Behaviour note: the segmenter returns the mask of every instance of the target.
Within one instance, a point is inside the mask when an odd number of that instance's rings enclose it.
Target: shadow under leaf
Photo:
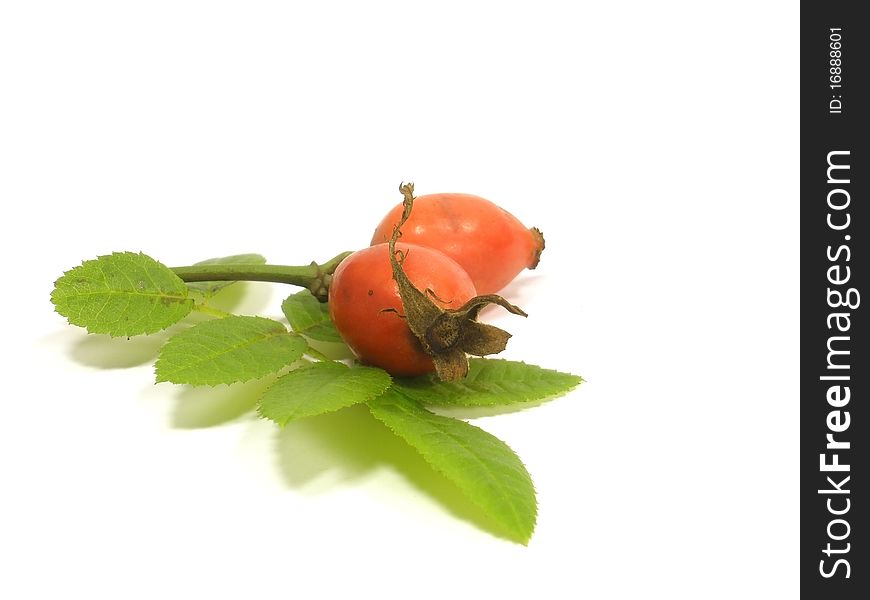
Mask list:
[[[67,355],[74,361],[85,366],[103,369],[119,369],[136,367],[155,361],[163,344],[173,335],[194,325],[214,318],[197,312],[191,312],[182,321],[154,334],[136,336],[129,338],[87,333],[82,329],[78,330],[80,335],[72,342]],[[246,282],[238,282],[220,291],[208,302],[209,306],[229,313],[241,305],[249,312],[253,314],[260,312],[268,303],[271,293],[270,287],[265,285],[251,286]]]
[[[227,423],[248,414],[255,418],[254,411],[264,391],[277,377],[273,375],[256,380],[228,385],[210,386],[173,386],[181,390],[175,395],[176,404],[172,416],[172,426],[181,429],[194,429],[211,427]]]
[[[431,468],[417,451],[392,433],[371,415],[365,406],[357,405],[336,412],[291,422],[278,433],[276,443],[281,473],[287,485],[295,490],[319,493],[339,484],[361,478],[379,469],[390,469],[403,475],[413,486],[438,502],[454,516],[496,536],[507,539],[498,526],[451,481]]]
[[[306,338],[310,347],[332,360],[346,360],[356,358],[349,348],[344,343],[326,342]]]
[[[163,344],[173,335],[208,317],[194,314],[186,317],[184,321],[154,334],[137,336],[129,338],[87,333],[82,329],[77,331],[78,335],[69,348],[68,355],[74,361],[85,366],[103,369],[116,369],[131,368],[155,361]]]
[[[255,315],[260,313],[268,306],[272,293],[272,284],[253,282],[238,281],[220,290],[207,301],[208,306],[225,312]]]

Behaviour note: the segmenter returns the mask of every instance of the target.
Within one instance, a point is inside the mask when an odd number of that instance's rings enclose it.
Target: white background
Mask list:
[[[0,598],[442,597],[546,598],[792,598],[798,589],[798,4],[791,2],[475,3],[471,2],[5,2],[0,9],[0,196],[2,207],[3,392],[0,419]],[[418,193],[461,191],[487,196],[546,233],[548,246],[538,271],[525,273],[506,292],[531,318],[496,317],[515,334],[505,356],[582,374],[588,382],[566,397],[529,411],[474,419],[517,450],[535,479],[541,508],[536,534],[527,548],[490,535],[465,501],[360,409],[323,417],[281,431],[250,413],[254,390],[233,388],[207,392],[153,384],[152,359],[163,338],[110,341],[66,325],[48,302],[53,280],[80,261],[116,250],[142,251],[172,266],[239,252],[261,252],[274,263],[301,264],[367,245],[372,229],[398,197],[398,182],[415,180]],[[256,284],[239,311],[278,317],[286,287]]]

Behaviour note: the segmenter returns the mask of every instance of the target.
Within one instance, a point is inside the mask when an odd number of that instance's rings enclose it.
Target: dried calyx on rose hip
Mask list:
[[[389,240],[390,259],[394,278],[397,284],[405,313],[403,317],[427,354],[431,356],[439,379],[446,381],[461,379],[468,374],[468,354],[483,356],[499,353],[504,350],[511,335],[500,328],[477,322],[477,318],[482,308],[490,304],[496,304],[517,315],[527,316],[525,312],[498,295],[487,294],[474,297],[457,309],[442,309],[429,297],[435,294],[430,290],[421,291],[415,287],[405,273],[402,265],[407,255],[395,247],[403,226],[409,218],[414,205],[413,182],[399,186],[404,197],[402,215]],[[392,312],[396,309],[385,309]]]
[[[479,294],[496,293],[510,282],[525,268],[535,269],[544,249],[544,237],[538,228],[528,228],[512,214],[490,201],[476,195],[460,193],[438,193],[415,197],[413,214],[405,223],[402,241],[439,250],[460,264],[470,276]],[[391,209],[378,226],[371,241],[372,245],[388,242],[404,211],[404,205],[400,203]]]
[[[393,277],[388,244],[383,243],[354,252],[339,264],[330,283],[328,309],[331,320],[343,340],[363,364],[380,367],[396,377],[411,377],[435,372],[435,365],[407,324],[407,320],[396,317],[405,312],[397,283]],[[404,252],[407,258],[402,265],[403,270],[417,289],[432,291],[431,298],[443,308],[457,309],[478,294],[470,278],[460,265],[438,250],[399,241],[394,250]]]

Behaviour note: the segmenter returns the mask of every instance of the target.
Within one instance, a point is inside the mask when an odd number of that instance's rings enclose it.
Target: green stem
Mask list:
[[[207,306],[204,304],[196,304],[193,308],[195,311],[212,316],[220,318],[225,318],[233,315],[227,312]]]
[[[171,268],[184,282],[212,281],[259,281],[291,284],[309,289],[313,295],[322,301],[326,301],[332,274],[342,260],[352,253],[345,252],[322,264],[312,263],[306,266],[294,266],[251,264],[207,264]]]

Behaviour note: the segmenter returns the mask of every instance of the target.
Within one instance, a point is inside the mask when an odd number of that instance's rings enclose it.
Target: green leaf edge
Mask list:
[[[288,296],[282,301],[281,308],[292,330],[299,334],[319,342],[343,344],[345,342],[335,327],[334,323],[328,313],[323,321],[318,322],[311,326],[306,328],[294,328],[291,317],[286,307],[288,303],[291,299],[306,295],[311,298],[317,301],[309,290],[302,290]],[[316,332],[322,327],[327,329],[328,335],[324,336]]]
[[[425,385],[414,386],[406,384],[415,381],[421,384],[425,382],[437,387],[441,383],[434,380],[435,374],[429,374],[414,378],[398,379],[394,381],[396,386],[408,391],[415,401],[424,405],[443,408],[483,408],[537,406],[544,403],[566,395],[587,381],[581,376],[553,369],[546,368],[520,361],[514,361],[506,359],[495,359],[474,357],[469,359],[470,366],[483,363],[510,363],[534,367],[541,370],[576,379],[573,384],[563,390],[542,396],[529,399],[514,401],[506,403],[472,403],[450,402],[429,402],[413,394],[425,391]]]
[[[379,397],[366,404],[370,413],[395,435],[404,441],[419,454],[430,467],[452,483],[472,502],[482,510],[484,514],[495,523],[499,525],[501,531],[510,539],[525,546],[530,542],[536,528],[538,514],[537,491],[530,473],[519,455],[505,442],[496,436],[483,429],[461,419],[436,414],[429,411],[417,401],[391,386],[385,393],[393,391],[415,405],[421,410],[426,412],[437,420],[448,420],[456,421],[481,432],[491,437],[506,448],[515,456],[529,483],[534,501],[530,526],[526,532],[520,519],[518,521],[521,531],[513,531],[500,520],[489,513],[487,508],[474,496],[468,493],[451,476],[431,461],[425,454],[388,424],[378,417],[376,411],[372,410],[371,402],[376,401]]]
[[[271,421],[283,429],[289,424],[299,420],[312,417],[335,412],[349,407],[367,403],[385,393],[391,386],[393,382],[393,378],[385,370],[378,367],[363,365],[355,365],[351,367],[340,362],[336,361],[330,362],[321,361],[302,366],[283,375],[274,382],[262,393],[261,398],[257,405],[257,414],[262,418]],[[365,369],[369,371],[383,373],[387,379],[386,385],[383,390],[379,391],[370,398],[354,401],[353,403],[335,407],[321,412],[294,418],[282,422],[262,413],[262,399],[282,378],[287,377],[304,369],[316,368],[320,364],[336,364],[341,365],[350,370],[361,369]]]
[[[206,265],[260,264],[267,264],[266,257],[257,253],[245,253],[220,257],[216,257],[200,261],[193,264],[193,266]],[[184,282],[188,289],[201,295],[206,299],[211,299],[238,281],[200,281],[198,282]],[[230,259],[240,259],[238,260],[228,260]]]
[[[188,385],[194,387],[216,387],[222,385],[232,385],[256,380],[278,372],[304,356],[305,352],[308,348],[308,344],[304,337],[286,329],[282,323],[265,317],[242,315],[231,315],[231,317],[256,318],[270,321],[284,328],[284,333],[276,332],[275,335],[286,335],[293,338],[297,338],[302,341],[304,345],[296,358],[288,361],[280,367],[275,370],[230,382],[206,383],[192,383],[184,381],[173,381],[169,379],[161,379],[159,373],[159,367],[161,360],[159,353],[154,365],[155,379],[155,383],[171,383],[177,385]],[[215,322],[213,321],[205,321],[172,336],[162,345],[160,352],[162,353],[164,347],[171,342],[173,338],[200,325]]]
[[[113,338],[125,337],[129,338],[141,335],[149,335],[163,331],[187,317],[194,310],[195,302],[189,295],[190,290],[182,280],[176,276],[168,266],[148,255],[142,252],[122,251],[116,251],[109,254],[99,255],[95,258],[82,260],[81,264],[64,272],[54,283],[50,298],[56,313],[65,318],[68,324],[85,329],[89,334],[102,335],[108,335]],[[179,305],[185,305],[189,308],[173,322],[155,329],[148,329],[134,333],[114,333],[110,331],[92,330],[87,324],[75,322],[71,317],[63,313],[57,303],[58,283],[79,268],[90,262],[97,262],[102,259],[114,257],[121,255],[132,255],[147,258],[165,269],[178,279],[178,281],[184,289],[184,294],[176,297]]]

